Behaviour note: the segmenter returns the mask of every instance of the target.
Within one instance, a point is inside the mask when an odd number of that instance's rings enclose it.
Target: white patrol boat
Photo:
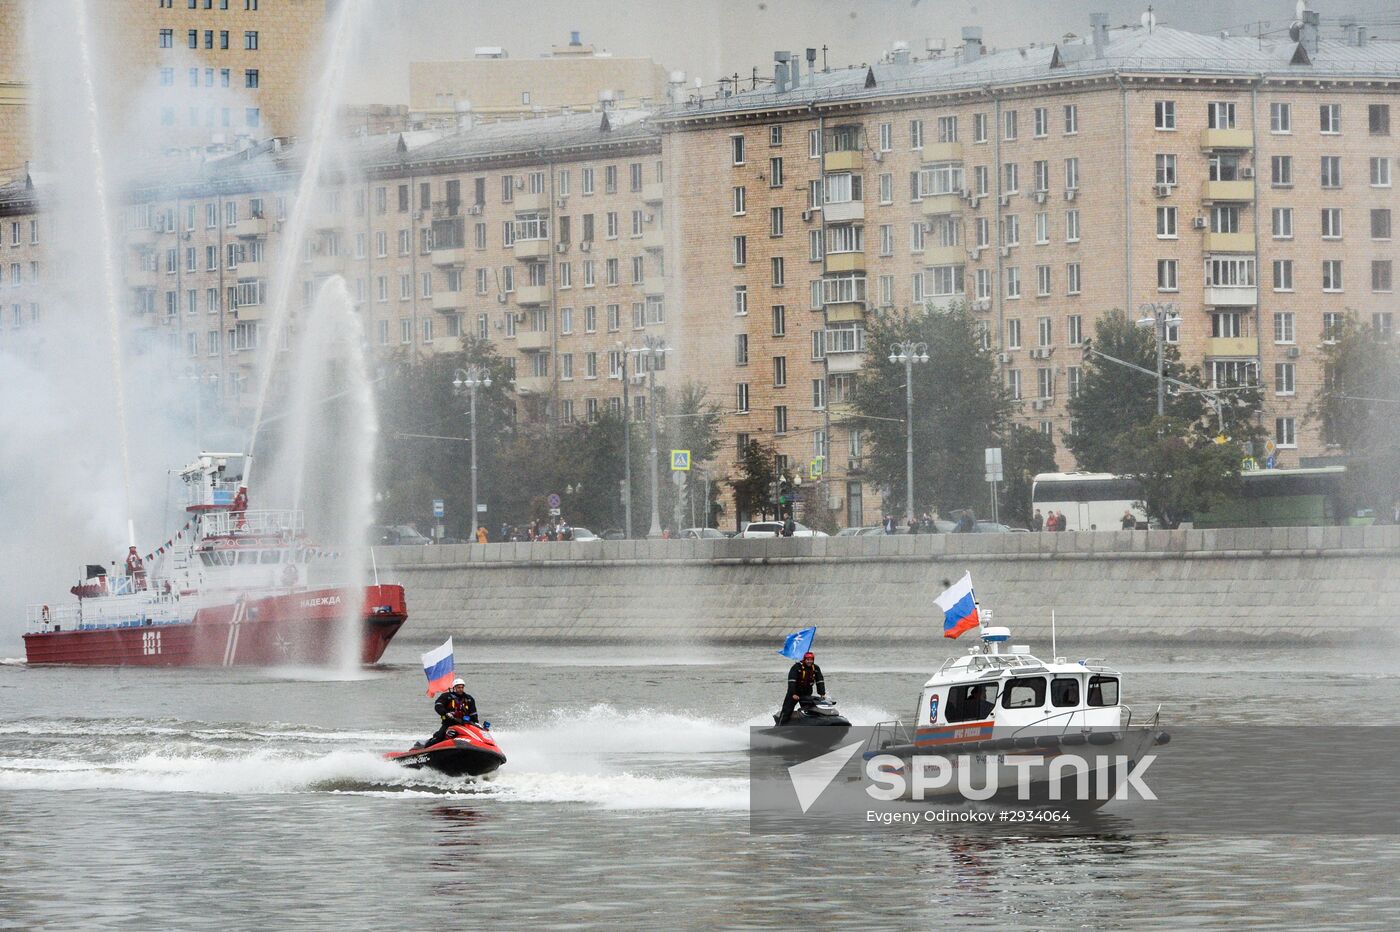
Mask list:
[[[1146,720],[1134,723],[1133,711],[1121,702],[1121,674],[1098,659],[1042,661],[1024,645],[1011,646],[1007,627],[982,627],[979,644],[961,656],[948,659],[923,686],[914,723],[892,722],[878,724],[863,752],[867,760],[883,755],[885,772],[907,776],[906,795],[914,790],[913,769],[917,766],[943,775],[919,797],[946,803],[955,797],[1002,802],[1067,803],[1067,808],[1096,809],[1112,798],[1121,782],[1149,749],[1170,739],[1159,726],[1160,707]]]

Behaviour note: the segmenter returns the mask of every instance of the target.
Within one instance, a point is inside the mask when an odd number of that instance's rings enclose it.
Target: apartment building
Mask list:
[[[100,89],[113,124],[140,129],[129,137],[148,140],[156,147],[204,146],[217,137],[291,135],[299,131],[310,71],[317,61],[326,15],[326,0],[106,0],[89,4],[92,34],[100,39],[104,67]],[[21,166],[29,157],[27,87],[29,78],[24,37],[26,9],[37,0],[0,0],[0,167]]]
[[[1258,384],[1281,467],[1329,453],[1304,414],[1322,379],[1322,346],[1340,316],[1352,310],[1388,331],[1393,310],[1392,274],[1390,102],[1400,81],[1400,44],[1371,40],[1359,26],[1337,40],[1320,37],[1316,14],[1307,13],[1295,41],[1203,36],[1155,25],[1112,30],[1096,15],[1085,39],[989,53],[977,28],[968,28],[957,54],[916,60],[900,48],[875,66],[826,73],[781,52],[772,88],[690,101],[659,116],[668,185],[668,297],[684,351],[676,363],[704,367],[713,392],[732,398],[727,449],[736,451],[750,438],[772,442],[795,470],[823,464],[830,503],[853,524],[880,512],[877,490],[864,484],[862,434],[845,405],[864,350],[864,324],[869,318],[964,302],[977,315],[1025,422],[1057,438],[1071,429],[1066,403],[1079,387],[1083,343],[1104,311],[1168,301],[1182,320],[1167,332],[1188,364],[1199,365],[1214,385]]]
[[[478,47],[471,59],[410,62],[410,111],[425,121],[469,109],[478,120],[518,119],[567,110],[590,111],[605,105],[620,108],[655,108],[666,102],[668,74],[661,65],[649,58],[618,57],[582,42],[578,32],[573,32],[567,45],[552,47],[548,55],[525,59],[513,59],[503,47]]]

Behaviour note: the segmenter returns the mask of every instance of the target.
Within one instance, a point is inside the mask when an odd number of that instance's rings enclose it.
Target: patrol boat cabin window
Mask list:
[[[1045,677],[1029,677],[1025,678],[1012,678],[1008,680],[1002,694],[1002,706],[1006,709],[1037,708],[1045,705],[1046,683]]]
[[[994,707],[996,684],[992,682],[984,682],[950,687],[945,715],[947,721],[951,723],[980,720],[986,718]]]
[[[258,556],[257,551],[247,550],[242,550],[237,552],[237,562],[239,565],[248,564],[256,564]]]
[[[281,551],[275,550],[266,550],[261,552],[261,563],[266,564],[275,564],[280,563]]]
[[[1050,689],[1051,704],[1057,708],[1073,708],[1080,706],[1080,682],[1078,678],[1072,677],[1056,677],[1051,680]]]
[[[1119,704],[1119,682],[1117,677],[1094,675],[1089,678],[1087,694],[1088,698],[1087,704],[1092,707],[1115,706]]]

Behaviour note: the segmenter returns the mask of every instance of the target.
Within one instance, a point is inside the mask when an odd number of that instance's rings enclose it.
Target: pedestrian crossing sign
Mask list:
[[[809,478],[814,479],[820,479],[824,472],[825,457],[820,455],[811,460],[809,467]]]
[[[691,450],[670,450],[671,462],[671,471],[690,471],[691,467]]]

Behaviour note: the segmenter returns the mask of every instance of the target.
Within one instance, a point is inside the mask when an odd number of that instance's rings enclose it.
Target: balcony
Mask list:
[[[548,194],[543,192],[536,193],[516,192],[512,205],[512,209],[516,214],[531,213],[547,213],[550,208],[550,199]]]
[[[827,253],[826,258],[825,271],[831,273],[864,271],[866,267],[866,258],[864,252],[844,252],[842,253]]]
[[[262,217],[250,217],[236,221],[234,229],[234,235],[239,238],[265,238],[268,234],[272,225],[271,221]]]
[[[549,376],[540,376],[529,375],[525,376],[516,376],[515,385],[517,392],[523,395],[534,395],[547,394],[552,386]]]
[[[1255,249],[1255,235],[1251,233],[1226,233],[1206,232],[1203,246],[1208,253],[1253,253]]]
[[[435,248],[431,251],[431,261],[434,266],[441,267],[461,267],[465,265],[466,259],[466,251],[463,247],[451,248]]]
[[[237,278],[243,280],[269,277],[271,272],[270,262],[259,260],[242,260],[233,271]]]
[[[1208,338],[1206,350],[1209,357],[1257,357],[1259,352],[1257,337],[1239,337],[1235,338]]]
[[[1200,145],[1203,150],[1230,149],[1253,149],[1253,135],[1251,131],[1246,129],[1206,129],[1202,131]]]
[[[850,373],[859,371],[865,357],[864,352],[843,352],[835,353],[828,351],[826,358],[828,372],[832,374]]]
[[[135,248],[151,248],[161,232],[152,227],[141,227],[139,228],[131,228],[126,231],[126,239],[129,245]]]
[[[963,265],[967,260],[967,253],[965,247],[960,245],[926,247],[922,263],[927,267],[955,265]]]
[[[853,403],[849,402],[829,402],[828,406],[828,410],[831,421],[838,422],[851,419],[856,413]]]
[[[431,304],[434,311],[451,313],[464,309],[467,303],[465,292],[454,292],[446,290],[438,291],[434,290],[431,300]]]
[[[341,229],[344,224],[343,216],[337,212],[323,211],[316,212],[312,219],[312,228],[317,231],[335,231]]]
[[[666,289],[664,276],[656,275],[652,274],[645,277],[642,284],[644,294],[648,296],[661,296],[665,294]]]
[[[1205,286],[1204,303],[1211,306],[1220,307],[1248,307],[1255,306],[1258,302],[1256,286]]]
[[[517,239],[512,246],[513,254],[517,260],[528,261],[539,261],[549,258],[551,247],[551,241],[544,239]]]
[[[550,298],[550,288],[545,285],[526,285],[518,287],[515,293],[516,303],[522,306],[537,306],[547,304]]]
[[[857,221],[863,221],[865,216],[863,201],[849,201],[845,202],[829,203],[822,208],[825,219],[829,223],[835,223]]]
[[[516,337],[516,342],[518,349],[526,351],[546,351],[552,348],[551,333],[546,330],[517,330]]]
[[[926,143],[922,151],[922,160],[925,164],[937,162],[963,161],[963,145],[959,142],[947,142],[945,143]]]
[[[642,191],[642,200],[647,203],[659,203],[663,201],[664,197],[664,188],[662,182],[653,182],[655,183],[644,184]]]
[[[343,271],[347,257],[338,255],[323,255],[319,254],[313,257],[311,264],[313,275],[329,275],[338,274]]]
[[[856,171],[863,169],[863,153],[857,149],[852,151],[839,151],[829,152],[824,155],[824,171],[829,172]]]
[[[924,216],[939,216],[959,212],[962,208],[962,200],[957,194],[943,194],[939,195],[927,195],[921,199],[921,210]]]
[[[645,230],[642,237],[642,245],[645,250],[660,250],[664,248],[664,235],[662,230],[658,226],[654,226]]]
[[[852,302],[830,303],[825,305],[825,316],[827,324],[850,322],[863,322],[865,318],[865,301],[853,301]]]
[[[1203,183],[1201,196],[1203,201],[1209,202],[1226,201],[1233,201],[1252,202],[1255,198],[1255,181],[1251,180],[1207,181]]]

